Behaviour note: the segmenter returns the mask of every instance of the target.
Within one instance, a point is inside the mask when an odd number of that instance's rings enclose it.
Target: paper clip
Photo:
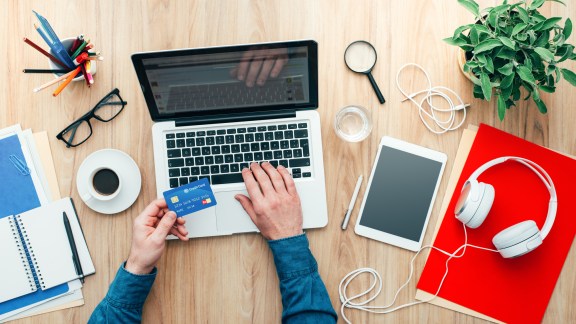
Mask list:
[[[10,154],[9,159],[17,170],[24,176],[30,175],[30,171],[25,162],[24,162],[15,155],[11,155]]]

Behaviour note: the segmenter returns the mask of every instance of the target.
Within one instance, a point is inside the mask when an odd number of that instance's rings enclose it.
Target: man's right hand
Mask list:
[[[183,241],[188,241],[188,232],[184,225],[186,221],[182,218],[177,218],[173,211],[168,211],[166,203],[164,199],[158,199],[149,204],[145,209],[134,221],[132,243],[130,254],[125,267],[126,270],[134,274],[147,274],[151,272],[160,258],[166,245],[165,240],[168,234],[173,234]]]
[[[240,194],[234,196],[241,204],[261,233],[267,240],[275,240],[298,235],[303,233],[302,227],[303,221],[302,211],[299,196],[293,179],[287,169],[280,165],[277,170],[268,161],[261,164],[255,163],[251,163],[251,170],[245,167],[242,171],[242,175],[246,185],[250,198]]]

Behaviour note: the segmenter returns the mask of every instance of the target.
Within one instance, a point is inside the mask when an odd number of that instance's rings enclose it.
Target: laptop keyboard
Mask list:
[[[289,103],[293,101],[298,102],[304,100],[304,92],[303,88],[302,77],[297,76],[288,78],[276,79],[269,79],[265,86],[246,87],[243,82],[234,82],[207,84],[198,84],[178,86],[171,87],[167,109],[169,111],[188,111],[194,109],[200,109],[261,104]]]
[[[166,154],[170,187],[175,188],[206,177],[212,185],[244,182],[240,171],[253,162],[269,161],[274,167],[281,165],[288,168],[294,178],[312,178],[308,121],[296,122],[260,125],[250,125],[250,127],[236,127],[187,131],[182,131],[166,133]]]

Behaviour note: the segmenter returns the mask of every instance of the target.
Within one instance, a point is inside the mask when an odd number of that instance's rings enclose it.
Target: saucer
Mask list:
[[[136,201],[141,189],[141,175],[138,167],[134,160],[127,154],[121,151],[113,149],[103,149],[90,154],[82,163],[78,169],[76,181],[78,192],[81,198],[88,207],[99,213],[106,214],[115,214],[123,211],[127,209]],[[91,172],[99,167],[113,167],[117,172],[122,184],[120,191],[117,196],[108,201],[100,201],[96,199],[91,199],[85,202],[82,198],[88,193],[89,179]]]

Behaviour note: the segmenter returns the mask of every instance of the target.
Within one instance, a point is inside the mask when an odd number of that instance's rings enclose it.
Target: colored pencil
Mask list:
[[[75,51],[82,42],[83,40],[83,34],[81,34],[75,39],[70,49],[69,48],[69,53],[70,55],[75,52]]]
[[[23,69],[23,72],[26,73],[67,73],[71,71],[72,70],[66,69]]]
[[[54,98],[55,97],[60,94],[61,91],[75,78],[82,68],[78,67],[73,71],[72,71],[64,81],[59,86],[53,93]]]
[[[90,87],[89,78],[88,80],[87,73],[84,63],[82,63],[78,65],[81,69],[81,72],[84,79],[88,87]]]
[[[102,56],[90,56],[85,59],[86,60],[91,60],[89,61],[94,60],[103,61],[104,59],[104,57]]]
[[[66,69],[68,69],[68,66],[52,55],[27,38],[24,38],[24,41],[32,47],[47,57],[55,63]]]
[[[65,79],[75,71],[73,70],[69,72],[42,85],[37,87],[38,88],[33,89],[33,92],[39,92],[39,91],[48,87],[56,83]]]
[[[93,56],[100,56],[101,52],[99,51],[97,52],[88,52],[88,55],[92,57]]]
[[[77,49],[71,57],[72,60],[76,58],[82,51],[86,46],[88,44],[89,40],[87,41],[85,40]]]
[[[90,74],[91,67],[91,63],[90,61],[86,61],[84,64],[85,70],[85,75],[87,79],[88,83],[89,86],[94,83],[94,82],[91,72]]]

